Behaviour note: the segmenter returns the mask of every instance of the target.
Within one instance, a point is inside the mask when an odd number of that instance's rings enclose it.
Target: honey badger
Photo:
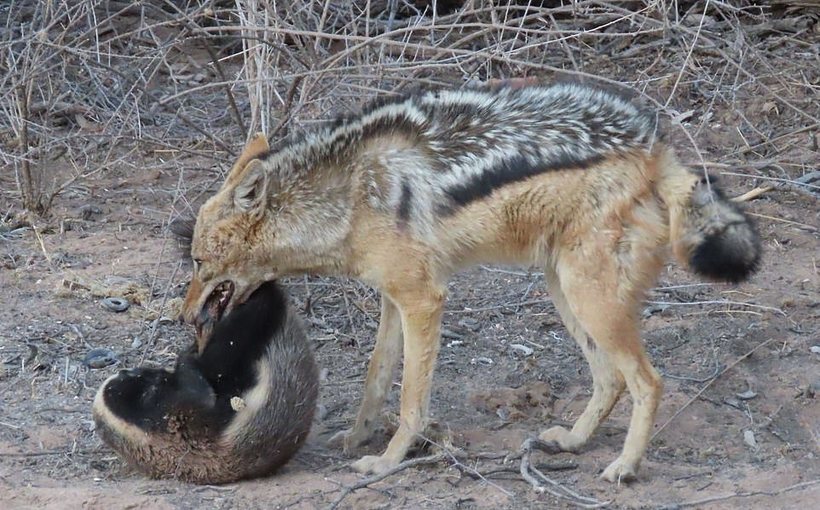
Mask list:
[[[223,483],[270,474],[290,459],[305,441],[310,429],[318,394],[317,368],[300,321],[288,306],[286,296],[275,282],[265,282],[245,301],[222,318],[224,295],[218,289],[207,301],[208,338],[199,354],[182,356],[174,370],[143,368],[124,370],[105,381],[96,394],[93,410],[98,436],[128,462],[154,478],[173,478],[196,483]]]

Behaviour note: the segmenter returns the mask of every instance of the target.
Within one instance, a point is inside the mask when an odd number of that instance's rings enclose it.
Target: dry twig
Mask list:
[[[541,493],[546,492],[557,498],[561,499],[581,508],[601,508],[607,506],[611,501],[602,502],[592,498],[583,496],[563,485],[548,477],[529,460],[534,449],[550,453],[556,453],[555,447],[549,443],[533,438],[528,438],[521,446],[520,474],[533,488],[537,492]]]
[[[820,484],[820,480],[813,480],[799,483],[776,490],[770,491],[751,491],[741,492],[720,496],[715,496],[679,503],[675,503],[659,507],[665,510],[675,510],[688,507],[701,507],[708,504],[738,498],[745,498],[759,496],[765,496],[774,497],[789,492],[813,487]]]
[[[344,487],[341,494],[337,498],[330,506],[328,510],[335,510],[341,503],[344,499],[355,491],[381,481],[397,473],[410,468],[425,465],[436,464],[447,458],[446,452],[440,452],[432,455],[405,460],[393,468],[383,473],[362,479],[351,486]]]
[[[742,361],[750,356],[755,352],[773,341],[775,339],[769,339],[760,343],[752,349],[747,352],[734,361],[712,378],[693,396],[666,421],[657,429],[650,440],[653,440],[687,408],[696,400],[716,381],[727,372],[735,367]]]

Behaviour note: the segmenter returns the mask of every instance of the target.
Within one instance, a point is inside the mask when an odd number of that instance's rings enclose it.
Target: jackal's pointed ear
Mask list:
[[[263,133],[257,133],[247,143],[242,152],[228,174],[226,181],[228,183],[239,180],[244,169],[252,160],[257,159],[270,152],[270,150],[267,138]]]
[[[247,164],[239,177],[239,181],[234,190],[233,203],[236,210],[241,213],[252,213],[253,215],[261,217],[267,204],[267,198],[268,178],[260,160],[254,159]]]

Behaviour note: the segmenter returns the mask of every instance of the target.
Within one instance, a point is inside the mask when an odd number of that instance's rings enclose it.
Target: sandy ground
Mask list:
[[[139,172],[117,168],[93,187],[73,188],[59,198],[52,217],[38,228],[8,234],[0,243],[0,286],[3,290],[0,329],[0,498],[1,508],[328,508],[359,477],[348,468],[350,460],[325,443],[329,436],[352,423],[378,318],[378,299],[374,292],[353,281],[312,277],[285,280],[294,304],[303,313],[322,371],[321,408],[306,448],[275,477],[217,487],[148,480],[122,463],[95,435],[89,409],[99,383],[120,368],[140,365],[171,366],[178,351],[192,341],[192,331],[172,320],[190,271],[164,227],[181,178],[190,185],[189,194],[206,190],[219,176],[203,162],[181,156],[174,164]],[[689,502],[705,508],[805,508],[820,499],[818,443],[820,436],[820,356],[810,349],[820,343],[820,300],[817,264],[819,216],[816,199],[784,187],[747,204],[759,217],[766,253],[762,272],[742,286],[704,285],[674,266],[664,273],[650,299],[644,314],[646,347],[667,385],[653,440],[636,483],[618,487],[599,481],[597,475],[619,453],[628,420],[629,402],[626,398],[587,448],[578,455],[536,455],[537,462],[559,463],[568,469],[549,472],[549,477],[585,496],[611,502],[613,508],[673,507]],[[561,325],[538,273],[514,268],[477,267],[452,280],[432,405],[438,439],[460,449],[463,456],[407,470],[345,496],[340,508],[524,508],[569,506],[549,495],[535,493],[518,475],[518,462],[477,458],[482,454],[516,453],[522,441],[551,424],[571,422],[581,411],[590,393],[589,374],[580,352]],[[118,357],[115,365],[92,370],[82,362],[90,348],[110,348]],[[99,305],[103,295],[127,295],[135,302],[127,312],[116,314]],[[731,195],[748,190],[748,181],[726,179]],[[388,436],[383,433],[367,450],[372,453],[383,448]],[[532,347],[528,356],[511,344]],[[388,405],[397,410],[396,391]]]

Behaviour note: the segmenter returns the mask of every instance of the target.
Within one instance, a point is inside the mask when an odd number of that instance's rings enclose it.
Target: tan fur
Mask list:
[[[648,443],[663,383],[647,358],[639,334],[639,307],[664,263],[670,242],[684,264],[694,244],[690,238],[692,193],[700,179],[680,166],[671,150],[658,141],[651,149],[635,148],[612,153],[584,169],[560,168],[504,185],[454,211],[410,226],[396,220],[395,212],[380,207],[401,162],[403,171],[425,163],[427,156],[404,137],[389,135],[372,138],[343,162],[312,170],[301,182],[283,185],[274,174],[267,183],[263,168],[272,163],[247,164],[241,179],[230,180],[201,208],[191,254],[203,260],[186,299],[183,316],[191,322],[215,285],[230,278],[240,294],[249,292],[259,283],[274,276],[307,272],[354,276],[382,291],[382,318],[367,374],[363,400],[353,428],[339,435],[347,451],[369,439],[391,384],[393,371],[403,350],[400,425],[382,456],[365,456],[353,465],[358,471],[382,473],[398,464],[427,424],[432,377],[439,346],[441,320],[448,278],[458,269],[477,263],[505,263],[542,266],[557,310],[589,362],[593,377],[593,396],[572,430],[554,426],[539,436],[564,450],[576,451],[584,445],[627,387],[633,399],[633,414],[622,453],[602,474],[609,481],[633,479]],[[310,236],[293,218],[303,219],[309,216]]]

